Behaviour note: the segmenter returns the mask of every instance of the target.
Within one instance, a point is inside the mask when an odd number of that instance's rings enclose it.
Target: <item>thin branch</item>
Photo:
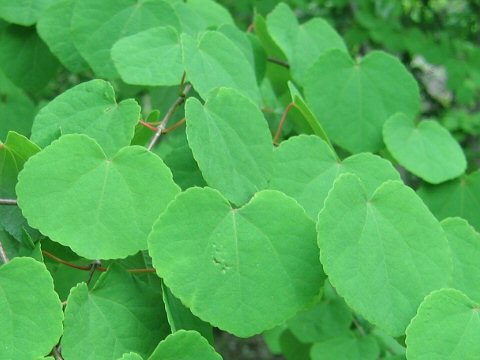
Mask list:
[[[159,139],[163,131],[166,129],[168,122],[174,114],[177,109],[185,100],[188,93],[191,89],[191,85],[187,84],[184,89],[184,90],[172,105],[167,112],[160,123],[157,127],[157,130],[147,147],[148,151],[152,149]]]
[[[0,198],[0,205],[17,205],[17,200],[15,199],[6,199],[2,198],[1,200]]]
[[[186,119],[184,118],[183,118],[170,127],[165,129],[165,130],[161,133],[166,134],[170,132],[181,126],[181,125],[185,123]]]
[[[280,59],[273,57],[267,57],[267,61],[284,67],[288,69],[290,68],[290,67],[289,63]]]
[[[281,135],[281,132],[283,128],[284,124],[291,109],[295,107],[295,105],[292,101],[292,103],[288,104],[283,114],[275,134],[273,141],[274,145],[278,146],[278,141]]]
[[[252,33],[255,29],[255,24],[253,23],[251,23],[248,27],[246,31],[248,33]]]
[[[143,120],[139,120],[139,123],[143,126],[153,131],[157,131],[156,125],[155,127],[154,125]]]
[[[184,89],[186,77],[186,72],[184,71],[182,75],[182,76],[179,86],[179,95],[184,94]]]
[[[3,247],[3,245],[1,241],[0,242],[0,257],[3,263],[5,264],[9,262],[9,259]]]
[[[89,285],[93,277],[96,270],[101,267],[101,261],[97,259],[98,260],[96,260],[90,264],[90,267],[88,279],[87,278],[86,284]]]
[[[56,256],[45,250],[42,250],[43,255],[57,262],[70,267],[80,270],[87,271],[91,271],[92,267],[92,265],[86,266],[82,266],[71,263],[60,258]],[[127,269],[128,272],[135,273],[154,273],[156,270],[152,268],[142,268],[140,269]],[[103,272],[107,271],[107,268],[99,266],[94,270],[98,271]]]
[[[360,323],[356,318],[357,317],[353,316],[352,320],[357,329],[362,336],[366,336],[367,335],[366,332],[363,327]]]
[[[56,360],[64,360],[62,356],[56,346],[52,349],[51,354],[54,358]]]

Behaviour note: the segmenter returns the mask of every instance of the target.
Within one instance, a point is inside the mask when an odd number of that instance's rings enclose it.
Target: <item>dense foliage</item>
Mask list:
[[[261,333],[271,352],[288,360],[353,359],[478,359],[480,355],[480,177],[478,166],[480,119],[480,1],[362,0],[277,1],[147,0],[0,0],[0,321],[0,359],[222,360],[215,337],[223,331],[244,339]]]

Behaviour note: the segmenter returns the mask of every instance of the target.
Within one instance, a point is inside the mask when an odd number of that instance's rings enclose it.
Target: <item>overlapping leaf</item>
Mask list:
[[[416,125],[405,115],[401,113],[397,113],[388,119],[383,128],[383,137],[388,150],[398,162],[408,170],[426,181],[435,184],[450,180],[463,174],[467,167],[465,156],[460,146],[455,140],[450,133],[437,122],[433,121],[423,121]]]
[[[412,190],[398,181],[389,181],[379,186],[372,196],[367,193],[363,184],[356,175],[346,174],[337,179],[325,202],[325,206],[319,214],[317,228],[321,261],[332,284],[338,292],[356,312],[391,335],[398,336],[403,333],[424,297],[433,290],[447,286],[452,270],[452,263],[448,243],[442,227]]]
[[[90,259],[102,259],[123,258],[147,247],[146,240],[154,221],[179,191],[178,186],[173,182],[171,172],[159,157],[138,146],[122,148],[114,157],[107,157],[97,143],[92,139],[84,135],[71,134],[63,136],[28,161],[20,175],[17,187],[18,203],[30,224],[55,241],[72,248],[77,254]],[[151,188],[152,184],[158,184],[158,188],[152,193]]]
[[[7,0],[0,0],[0,18],[2,18],[9,22],[21,25],[28,26],[35,24],[40,17],[48,6],[52,4],[56,0],[17,0],[13,1]]]
[[[362,337],[357,337],[353,335],[348,336],[337,337],[315,344],[311,350],[311,356],[312,360],[374,360],[378,359],[380,351],[374,337],[370,336]]]
[[[75,133],[85,134],[97,141],[108,156],[113,155],[121,148],[128,145],[133,137],[135,127],[140,117],[140,107],[134,99],[123,100],[120,104],[116,102],[113,87],[106,81],[98,79],[82,83],[64,92],[43,108],[35,118],[32,130],[32,140],[43,148],[61,135]]]
[[[323,206],[324,201],[336,178],[344,173],[353,173],[361,178],[370,195],[379,185],[388,180],[400,180],[399,174],[389,162],[373,154],[365,153],[354,155],[340,162],[330,147],[317,136],[300,135],[283,142],[274,152],[274,158],[272,176],[269,184],[269,188],[281,191],[294,198],[304,207],[307,213],[312,219],[316,219],[319,212]]]
[[[367,151],[375,152],[383,148],[382,133],[382,128],[385,121],[396,112],[403,112],[412,118],[419,112],[420,100],[418,87],[415,80],[398,59],[383,52],[373,51],[357,62],[344,52],[339,50],[332,50],[321,56],[312,66],[307,73],[305,84],[306,101],[323,126],[332,141],[352,153]]]
[[[158,342],[169,333],[168,324],[164,313],[161,293],[146,285],[117,265],[112,265],[107,272],[100,277],[93,289],[89,291],[85,283],[78,284],[70,293],[65,311],[65,329],[62,339],[62,353],[66,359],[76,360],[93,359],[116,359],[126,352],[135,352],[145,357],[151,354]]]
[[[195,159],[198,163],[203,176],[209,185],[221,191],[228,200],[238,205],[242,205],[257,191],[267,186],[267,180],[270,174],[273,147],[267,123],[258,107],[249,99],[236,90],[223,88],[211,94],[204,106],[197,100],[192,98],[188,100],[186,105],[187,137]]]
[[[232,209],[227,200],[218,191],[208,188],[191,188],[176,197],[155,224],[149,239],[149,250],[158,273],[172,291],[194,314],[216,326],[242,337],[254,335],[286,320],[308,304],[319,291],[322,280],[322,269],[318,260],[314,224],[305,214],[302,208],[292,199],[279,192],[268,190],[257,193],[249,203],[240,209]],[[183,219],[182,226],[178,226],[177,219]]]
[[[459,178],[436,186],[425,184],[418,190],[418,194],[427,205],[434,215],[440,220],[450,217],[458,216],[465,219],[480,232],[480,171],[476,171],[470,174],[466,175]]]
[[[480,353],[480,304],[474,302],[460,291],[453,289],[443,289],[431,293],[421,304],[416,315],[407,329],[406,343],[407,347],[407,359],[412,360],[426,360],[430,359],[447,360],[455,359],[470,360],[476,359]]]
[[[31,258],[16,258],[0,267],[0,360],[18,359],[35,360],[50,353],[53,347],[59,340],[62,333],[62,323],[63,317],[62,306],[57,295],[54,291],[52,278],[43,264]]]
[[[72,33],[75,46],[94,71],[98,77],[116,78],[118,75],[110,55],[110,51],[113,45],[120,39],[154,27],[165,26],[172,26],[178,30],[180,26],[179,21],[170,3],[160,0],[147,0],[140,2],[136,0],[82,0],[75,3],[72,19]]]
[[[280,3],[275,8],[267,17],[267,27],[271,36],[286,55],[294,78],[303,84],[308,69],[320,56],[329,50],[336,49],[347,52],[345,44],[342,38],[328,22],[318,17],[310,20],[300,26],[296,17],[293,11],[285,3]]]
[[[199,93],[202,98],[206,99],[210,91],[219,87],[230,87],[238,90],[251,99],[256,103],[260,103],[260,97],[254,70],[242,51],[230,40],[224,35],[217,31],[206,31],[198,40],[186,34],[181,35],[184,64],[188,78],[197,92]]]

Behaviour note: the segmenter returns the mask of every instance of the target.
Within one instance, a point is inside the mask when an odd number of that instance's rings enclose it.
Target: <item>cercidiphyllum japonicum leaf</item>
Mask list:
[[[185,110],[187,127],[186,131],[188,142],[205,180],[209,186],[216,188],[230,201],[237,205],[242,205],[256,192],[266,187],[272,165],[273,147],[267,122],[259,108],[249,99],[243,95],[237,90],[225,88],[220,88],[211,94],[203,106],[197,99],[192,98],[187,101]]]
[[[239,209],[232,209],[228,201],[216,190],[209,188],[190,188],[176,197],[155,224],[148,240],[153,265],[171,291],[196,315],[211,324],[241,337],[251,336],[281,323],[309,304],[319,292],[324,279],[321,265],[318,259],[318,248],[315,242],[315,225],[294,200],[277,191],[267,190],[257,193],[248,204]],[[177,219],[182,219],[182,227],[176,224]]]
[[[267,28],[270,35],[287,57],[293,77],[302,84],[308,69],[318,58],[328,50],[337,49],[347,53],[347,49],[342,38],[328,22],[318,17],[310,20],[300,26],[294,12],[284,3],[279,3],[266,19]]]
[[[480,302],[480,268],[479,264],[480,254],[480,234],[473,229],[466,220],[459,218],[448,218],[440,222],[447,236],[452,254],[453,266],[453,272],[450,286],[462,291],[474,301]]]
[[[0,68],[0,112],[1,116],[0,121],[0,141],[3,141],[9,131],[14,131],[26,136],[30,136],[32,124],[36,111],[33,103],[27,95],[7,78]]]
[[[22,258],[18,257],[0,267],[0,360],[18,359],[27,360],[35,360],[50,353],[53,347],[59,340],[63,330],[62,325],[63,317],[62,306],[58,296],[54,291],[52,278],[43,264],[31,258]]]
[[[123,356],[118,360],[143,360],[143,358],[139,355],[135,353],[125,353],[127,354],[123,354]]]
[[[352,309],[373,324],[384,330],[391,336],[401,336],[424,297],[433,290],[446,286],[452,273],[452,261],[448,242],[441,226],[413,190],[398,181],[388,181],[378,187],[372,196],[367,193],[362,182],[356,175],[344,174],[336,180],[318,217],[317,230],[321,261],[331,283]]]
[[[445,360],[459,359],[466,360],[477,360],[480,353],[480,304],[476,303],[459,290],[453,289],[442,289],[434,292],[427,296],[419,307],[417,314],[412,320],[406,331],[406,342],[407,348],[406,353],[408,360],[428,360],[432,359]]]
[[[38,229],[53,240],[71,248],[79,255],[88,259],[109,259],[122,258],[147,248],[147,237],[155,220],[180,190],[174,182],[170,171],[158,156],[139,146],[123,147],[114,157],[108,158],[94,139],[78,134],[64,135],[28,161],[20,174],[17,189],[18,203],[30,225]],[[158,185],[152,193],[152,184]]]
[[[55,0],[17,0],[13,1],[9,0],[0,0],[0,17],[9,22],[12,23],[25,26],[29,26],[35,24],[42,15],[46,8],[52,4]]]
[[[461,175],[465,172],[467,164],[463,150],[449,132],[436,121],[422,121],[417,124],[407,116],[401,113],[397,113],[388,119],[383,127],[383,138],[388,150],[397,161],[409,171],[426,181],[433,184],[437,184],[457,177]]]
[[[390,162],[370,153],[364,153],[353,155],[340,162],[329,146],[321,139],[314,135],[299,135],[282,142],[279,147],[274,150],[274,157],[272,175],[269,184],[269,188],[281,191],[294,198],[301,204],[312,219],[316,219],[324,204],[325,199],[336,178],[344,173],[352,173],[360,177],[369,195],[373,193],[378,186],[388,180],[400,180],[400,176]]]
[[[40,110],[33,123],[31,140],[43,148],[62,135],[74,133],[86,134],[97,141],[107,155],[111,156],[121,148],[128,145],[133,137],[135,128],[141,116],[140,107],[135,100],[131,99],[124,100],[119,103],[116,102],[114,90],[110,83],[99,79],[82,83],[62,93]]]
[[[392,115],[398,112],[402,112],[412,118],[419,112],[420,104],[419,88],[414,78],[397,58],[380,51],[373,51],[357,62],[344,52],[339,50],[331,50],[324,54],[311,66],[307,72],[305,83],[305,95],[308,104],[323,126],[332,141],[346,150],[353,153],[364,151],[370,151],[375,152],[383,148],[382,133],[383,123]]]
[[[224,35],[217,31],[206,31],[197,39],[185,34],[181,34],[181,42],[183,50],[183,59],[186,72],[189,80],[195,89],[203,99],[206,99],[211,91],[219,87],[228,87],[236,89],[248,97],[256,103],[260,103],[260,95],[256,80],[255,72],[249,61],[241,50],[230,40]]]
[[[16,198],[15,188],[17,181],[17,176],[22,169],[25,162],[33,155],[40,151],[40,148],[22,135],[13,132],[9,132],[6,139],[5,143],[0,142],[0,198]],[[15,237],[18,241],[22,241],[23,231],[24,228],[32,237],[38,238],[38,232],[30,227],[17,206],[0,206],[0,225],[10,234]]]
[[[344,336],[336,337],[314,344],[311,350],[311,360],[377,360],[380,353],[380,350],[374,336],[363,336],[361,337],[348,333]]]
[[[438,185],[423,184],[418,190],[418,194],[427,205],[434,215],[440,220],[450,217],[458,216],[467,220],[471,225],[475,227],[477,231],[480,231],[480,172],[478,170],[468,175],[465,175],[457,179]]]
[[[81,283],[71,290],[65,311],[64,332],[61,342],[63,356],[69,360],[99,359],[98,360],[116,359],[129,352],[135,352],[144,357],[149,356],[155,348],[159,341],[170,333],[163,306],[161,292],[147,285],[114,263],[98,280],[90,292],[85,283]]]
[[[0,68],[9,79],[15,84],[25,90],[33,92],[37,92],[45,87],[52,79],[56,75],[59,65],[58,61],[50,51],[47,46],[39,37],[33,27],[23,27],[11,25],[0,30]]]
[[[165,86],[180,84],[184,68],[182,61],[182,51],[178,32],[172,27],[156,27],[122,38],[113,45],[111,52],[112,58],[122,80],[129,84],[149,86]]]
[[[50,50],[68,70],[74,73],[78,73],[87,69],[88,65],[82,57],[73,42],[71,31],[71,20],[76,0],[56,0],[43,12],[37,24],[37,30],[39,35],[48,46]]]
[[[113,45],[120,39],[154,27],[165,26],[171,26],[179,30],[180,26],[179,21],[173,9],[169,3],[159,0],[145,0],[141,1],[135,0],[84,0],[76,1],[71,21],[71,31],[76,48],[92,68],[97,76],[101,77],[112,78],[118,77],[110,52]]]
[[[160,342],[151,356],[147,360],[222,360],[222,358],[208,342],[208,341],[195,331],[191,331],[179,330],[168,336],[164,340]]]
[[[234,21],[228,10],[213,0],[187,0],[186,2],[180,1],[176,1],[173,6],[181,24],[183,32],[195,36],[200,32],[207,29],[217,28],[225,24],[234,25]]]

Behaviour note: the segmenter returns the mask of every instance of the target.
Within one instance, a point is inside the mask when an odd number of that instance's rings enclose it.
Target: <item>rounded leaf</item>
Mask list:
[[[379,355],[380,350],[374,337],[370,336],[362,337],[357,337],[353,335],[349,336],[336,337],[314,344],[311,350],[311,360],[377,360]]]
[[[197,316],[213,325],[242,337],[248,337],[281,323],[311,302],[319,292],[323,279],[322,269],[318,259],[318,249],[315,243],[315,231],[313,222],[308,218],[302,208],[292,199],[279,192],[268,190],[257,193],[248,204],[239,209],[232,209],[228,202],[218,191],[208,188],[191,188],[178,195],[156,222],[148,240],[154,267],[174,294]],[[182,225],[178,226],[178,219],[182,219]]]
[[[461,147],[447,130],[435,121],[422,121],[417,125],[408,117],[404,114],[398,113],[388,119],[383,128],[383,137],[388,150],[397,161],[409,171],[426,181],[433,184],[437,184],[462,175],[466,169],[467,163]]]
[[[369,321],[393,336],[401,335],[414,315],[419,304],[428,293],[448,284],[452,269],[451,255],[446,237],[439,223],[411,189],[398,181],[386,181],[370,197],[366,192],[362,183],[356,175],[344,174],[337,179],[325,202],[325,207],[319,212],[317,227],[321,261],[331,283],[351,308]]]
[[[18,359],[27,360],[36,360],[40,357],[47,355],[58,342],[63,331],[62,325],[63,317],[62,305],[58,296],[54,290],[53,281],[45,265],[31,258],[15,258],[8,263],[0,267],[0,360]]]
[[[442,289],[434,292],[427,296],[418,309],[417,315],[413,319],[406,332],[407,358],[411,360],[450,360],[454,359],[471,360],[478,359],[480,352],[480,304],[474,302],[461,292],[454,289]]]
[[[91,259],[104,259],[123,258],[147,247],[146,239],[154,221],[179,191],[178,186],[173,182],[171,172],[159,157],[139,146],[124,147],[112,158],[108,158],[94,140],[84,135],[73,134],[63,136],[35,156],[31,157],[20,174],[17,187],[18,203],[30,225],[38,229],[53,240],[70,247],[79,255]],[[159,184],[158,188],[152,193],[151,188],[152,184]]]

